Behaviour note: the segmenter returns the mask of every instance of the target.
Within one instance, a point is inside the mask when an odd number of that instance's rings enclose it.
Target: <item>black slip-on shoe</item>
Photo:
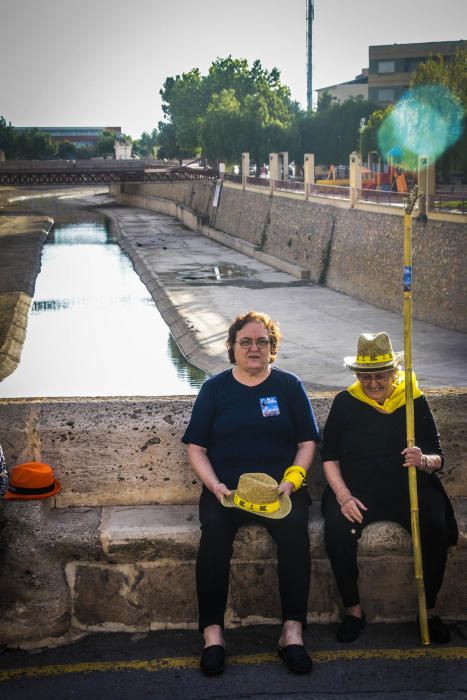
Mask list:
[[[361,618],[351,615],[345,615],[337,630],[337,640],[344,643],[349,643],[355,641],[358,637],[360,633],[364,628],[366,624],[365,614],[363,612]]]
[[[429,631],[430,641],[436,643],[446,643],[450,641],[450,632],[449,628],[442,620],[438,615],[428,615],[428,627]],[[419,625],[419,619],[417,615],[417,625]]]
[[[290,672],[301,674],[306,674],[311,672],[312,668],[312,660],[306,652],[302,645],[293,644],[278,648],[278,654]]]
[[[220,645],[210,645],[212,646],[205,647],[202,652],[200,662],[200,666],[203,673],[207,675],[216,675],[222,673],[225,667],[225,657],[226,655],[224,646]]]

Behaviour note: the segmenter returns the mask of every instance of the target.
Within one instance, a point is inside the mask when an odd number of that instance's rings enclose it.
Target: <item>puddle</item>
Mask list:
[[[181,268],[176,273],[176,277],[186,282],[228,282],[254,279],[255,274],[253,270],[246,266],[242,266],[233,264],[219,263],[219,265],[213,266],[191,266],[187,268]]]

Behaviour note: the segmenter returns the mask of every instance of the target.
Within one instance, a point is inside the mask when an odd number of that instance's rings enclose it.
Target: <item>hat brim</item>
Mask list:
[[[58,480],[54,480],[54,486],[53,490],[44,494],[33,494],[29,495],[27,494],[17,494],[8,490],[3,496],[3,500],[33,500],[49,498],[53,496],[59,492],[61,488],[61,484]]]
[[[404,356],[404,351],[399,351],[394,353],[393,359],[388,361],[377,363],[358,363],[356,360],[356,356],[349,356],[344,358],[344,366],[353,371],[369,372],[374,371],[395,369],[403,362]]]
[[[290,512],[292,507],[291,500],[288,494],[280,494],[279,499],[280,505],[279,509],[271,513],[253,511],[248,509],[239,507],[238,505],[234,503],[234,496],[237,492],[237,490],[233,490],[230,496],[223,495],[221,498],[221,502],[224,507],[231,508],[237,508],[243,512],[247,512],[262,518],[279,519],[286,517]]]

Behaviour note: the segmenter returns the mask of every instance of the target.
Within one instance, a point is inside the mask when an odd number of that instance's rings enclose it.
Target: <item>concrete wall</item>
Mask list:
[[[121,196],[117,187],[112,190],[127,203],[169,213],[168,201],[176,201],[191,209],[199,216],[210,216],[211,226],[259,247],[265,253],[309,271],[310,279],[353,297],[393,311],[402,309],[403,215],[395,215],[393,209],[387,214],[370,210],[351,209],[346,205],[302,200],[297,197],[271,196],[264,193],[224,186],[217,212],[213,212],[211,206],[213,183],[196,183],[125,185]],[[467,331],[467,316],[465,312],[467,293],[466,225],[461,223],[430,220],[413,222],[413,312],[415,318],[456,330]]]
[[[179,441],[189,419],[193,398],[162,398],[0,400],[1,437],[8,464],[33,458],[51,463],[63,488],[55,498],[38,501],[11,501],[0,504],[0,545],[1,561],[0,592],[0,644],[32,648],[71,639],[88,631],[146,631],[152,629],[196,627],[195,561],[200,532],[196,505],[200,488],[187,463],[185,448]],[[361,591],[369,621],[399,621],[414,619],[417,607],[410,539],[400,526],[380,522],[366,529],[359,548]],[[445,487],[452,498],[460,528],[460,544],[450,550],[446,577],[439,603],[445,617],[464,620],[467,608],[467,439],[465,421],[467,394],[465,390],[435,390],[427,393],[442,435],[446,452]],[[226,625],[233,626],[258,622],[277,623],[280,618],[274,546],[262,527],[242,528],[235,543]],[[323,543],[323,523],[318,506],[323,484],[322,469],[317,458],[309,484],[314,501],[309,524],[312,559],[312,585],[309,602],[309,621],[328,622],[339,618],[339,600]],[[311,397],[321,427],[326,419],[333,396],[330,392]]]

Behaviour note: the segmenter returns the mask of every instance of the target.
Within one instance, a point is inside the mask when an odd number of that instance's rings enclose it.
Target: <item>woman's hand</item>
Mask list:
[[[225,496],[229,496],[231,495],[231,491],[227,488],[225,484],[221,482],[218,482],[213,486],[212,491],[220,503],[223,495]]]
[[[358,499],[351,495],[341,504],[341,513],[351,522],[355,522],[362,523],[363,519],[362,511],[367,511],[366,506]]]
[[[422,469],[423,470],[426,466],[425,459],[426,459],[419,447],[414,446],[409,448],[404,449],[401,454],[403,455],[405,460],[403,464],[404,467],[414,466],[418,469]]]
[[[278,493],[279,495],[286,494],[290,496],[293,492],[294,492],[295,488],[293,483],[289,481],[281,481],[278,488]]]

